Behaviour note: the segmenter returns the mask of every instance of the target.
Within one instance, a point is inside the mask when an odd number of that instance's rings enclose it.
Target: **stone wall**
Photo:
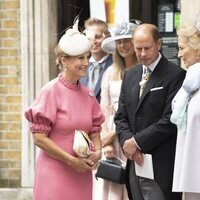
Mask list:
[[[20,57],[20,0],[1,0],[0,3],[0,187],[3,188],[5,187],[9,188],[13,188],[20,187],[21,183],[21,80]]]

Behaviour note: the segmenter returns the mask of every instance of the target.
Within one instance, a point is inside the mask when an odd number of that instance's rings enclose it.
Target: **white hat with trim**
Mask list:
[[[62,51],[66,54],[70,56],[75,56],[80,55],[89,51],[91,47],[91,43],[88,39],[83,33],[79,32],[78,28],[78,24],[79,20],[78,21],[77,19],[72,28],[67,29],[65,33],[60,39],[58,44]]]
[[[114,53],[116,48],[116,40],[124,39],[128,38],[132,38],[132,34],[133,32],[136,28],[141,22],[138,20],[134,20],[134,24],[133,22],[128,22],[124,21],[120,24],[115,25],[111,32],[111,37],[106,38],[102,43],[101,48],[102,46],[103,51],[107,52],[108,53]]]

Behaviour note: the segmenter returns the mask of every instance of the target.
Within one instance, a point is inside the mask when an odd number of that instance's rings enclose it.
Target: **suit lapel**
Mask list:
[[[131,91],[131,94],[129,102],[131,103],[131,107],[134,111],[136,109],[139,99],[139,92],[140,90],[139,83],[141,79],[142,73],[142,66],[138,66],[140,67],[134,69],[135,71],[134,75],[133,73],[131,84],[128,85],[129,88],[126,88],[129,89],[130,87]]]
[[[163,56],[160,61],[157,66],[156,66],[149,79],[139,100],[136,110],[137,111],[141,105],[146,96],[150,92],[151,88],[155,87],[163,78],[166,74],[167,73],[166,71],[166,67]]]
[[[101,82],[103,75],[106,70],[112,63],[112,56],[110,55],[103,63],[105,62],[105,65],[100,74],[99,77],[98,81],[94,90],[94,94],[96,95],[100,92],[101,86]]]
[[[94,92],[96,96],[99,92],[101,87],[101,82],[103,74],[107,68],[106,65],[102,70],[99,76],[99,78],[97,84],[96,84]]]

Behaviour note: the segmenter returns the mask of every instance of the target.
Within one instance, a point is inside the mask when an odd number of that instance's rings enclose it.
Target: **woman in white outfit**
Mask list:
[[[174,172],[173,191],[179,192],[183,192],[186,200],[200,200],[200,134],[200,66],[200,17],[198,17],[197,21],[193,24],[181,27],[177,32],[178,36],[178,41],[179,51],[178,55],[182,60],[184,64],[187,69],[187,73],[184,81],[182,86],[174,98],[172,105],[173,112],[171,117],[171,121],[177,125],[178,131],[176,151],[175,167]]]
[[[126,161],[126,159],[123,153],[119,144],[117,136],[115,132],[115,127],[113,119],[116,111],[118,107],[118,101],[120,93],[123,76],[125,71],[133,67],[137,64],[137,59],[135,53],[133,44],[131,39],[132,33],[140,22],[138,20],[134,20],[134,22],[125,22],[125,21],[118,25],[114,26],[113,31],[113,35],[109,38],[105,39],[102,44],[102,49],[106,52],[113,53],[113,63],[107,70],[104,74],[102,81],[101,90],[101,107],[103,112],[105,116],[105,122],[102,126],[101,136],[103,148],[103,157],[108,159],[112,159],[116,157],[120,158],[121,160]],[[94,198],[96,200],[128,200],[128,197],[125,185],[112,182],[101,179],[98,179],[95,184],[96,189],[100,191],[99,195]]]

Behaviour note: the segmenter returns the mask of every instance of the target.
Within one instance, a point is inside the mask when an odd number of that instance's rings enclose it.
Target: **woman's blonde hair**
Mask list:
[[[113,63],[114,67],[113,72],[111,75],[111,80],[119,80],[123,79],[123,78],[126,70],[125,65],[126,67],[125,60],[119,53],[116,47],[114,54],[113,55]],[[136,63],[137,65],[137,58],[135,52],[133,55],[133,61],[134,59],[133,67]]]
[[[55,48],[56,63],[57,68],[58,66],[59,71],[63,71],[63,65],[61,61],[61,58],[64,57],[70,57],[70,56],[65,54],[61,49],[58,44]]]
[[[200,33],[196,28],[194,25],[188,24],[189,25],[184,25],[179,28],[178,27],[177,33],[178,37],[184,39],[182,40],[186,40],[184,41],[195,50],[200,50]]]

